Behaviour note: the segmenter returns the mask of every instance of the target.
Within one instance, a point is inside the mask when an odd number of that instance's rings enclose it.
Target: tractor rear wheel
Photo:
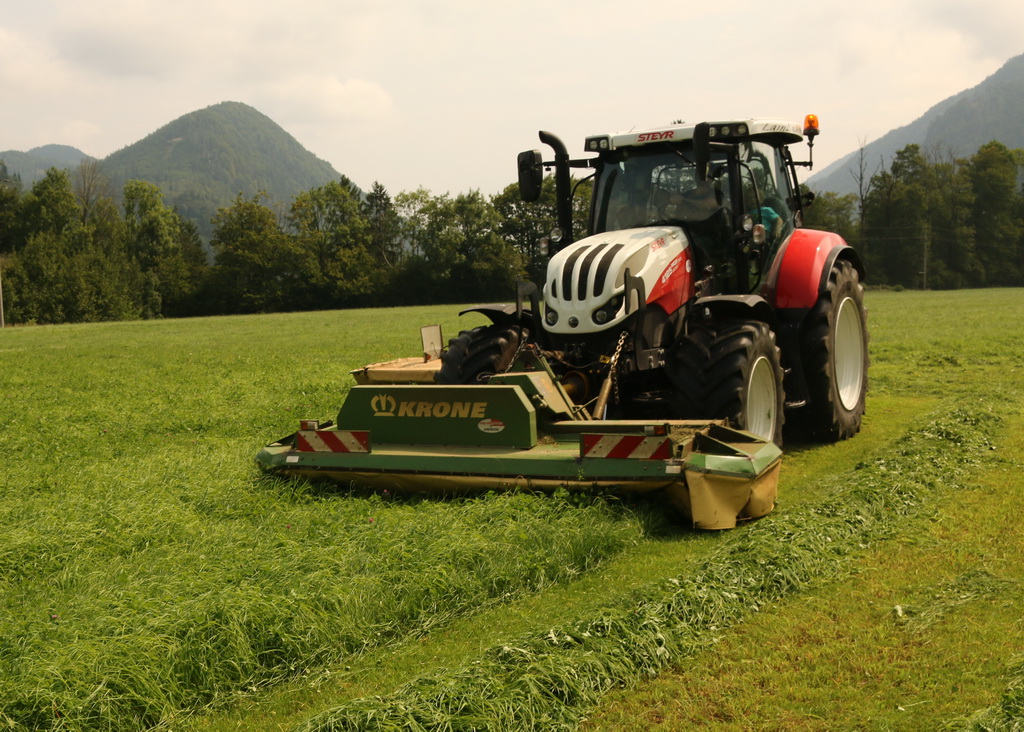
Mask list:
[[[456,338],[450,339],[448,348],[442,356],[442,364],[435,376],[435,382],[441,384],[475,384],[485,382],[490,376],[506,371],[524,339],[529,337],[529,331],[521,327],[492,324],[461,332]]]
[[[676,411],[681,418],[727,418],[732,426],[752,432],[779,445],[782,441],[784,392],[780,352],[776,344],[774,333],[767,324],[759,321],[729,321],[722,323],[696,325],[676,349],[673,380],[677,391],[689,389],[689,394],[675,396]]]
[[[826,290],[808,316],[801,340],[801,349],[810,398],[807,427],[812,436],[838,442],[853,436],[860,430],[868,384],[868,338],[862,286],[857,271],[849,261],[840,260],[833,265]]]

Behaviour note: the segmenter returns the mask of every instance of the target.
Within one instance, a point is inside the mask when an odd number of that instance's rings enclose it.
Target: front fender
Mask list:
[[[699,298],[693,304],[694,312],[703,314],[717,320],[730,320],[734,319],[755,320],[767,323],[774,328],[775,322],[775,314],[771,306],[763,297],[756,295],[718,295]]]
[[[505,326],[514,325],[532,325],[532,311],[528,309],[522,310],[522,320],[517,316],[517,304],[501,303],[475,305],[464,309],[459,312],[460,316],[472,312],[480,313],[490,319],[492,323]]]

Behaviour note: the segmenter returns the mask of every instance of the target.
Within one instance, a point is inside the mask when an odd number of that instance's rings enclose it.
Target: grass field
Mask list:
[[[264,443],[292,431],[298,417],[333,417],[356,366],[416,352],[418,324],[440,322],[448,335],[477,321],[448,307],[9,329],[0,331],[0,700],[0,729],[132,730],[153,727],[206,730],[454,728],[682,729],[710,721],[724,729],[933,729],[1023,724],[1024,536],[1015,520],[1024,500],[1021,458],[1024,388],[1024,298],[1018,290],[869,294],[872,364],[868,414],[861,435],[835,446],[788,444],[777,512],[729,533],[696,533],[667,522],[656,506],[511,495],[449,501],[386,498],[261,477],[252,458]]]

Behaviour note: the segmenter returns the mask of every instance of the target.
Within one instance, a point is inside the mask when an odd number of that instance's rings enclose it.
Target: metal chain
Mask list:
[[[613,387],[614,399],[616,404],[620,404],[619,386],[618,379],[613,377],[617,377],[617,364],[620,357],[626,339],[628,334],[627,331],[623,331],[620,336],[618,343],[610,361],[609,372],[609,378],[613,378]]]
[[[528,344],[529,331],[524,328],[520,328],[520,342],[517,349],[508,363],[502,373],[508,373]]]

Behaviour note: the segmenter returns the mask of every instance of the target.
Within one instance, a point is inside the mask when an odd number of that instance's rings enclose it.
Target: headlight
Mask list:
[[[545,315],[545,321],[547,325],[552,326],[556,324],[558,320],[558,313],[551,309],[547,309]]]
[[[623,300],[621,296],[616,296],[601,307],[592,312],[592,320],[598,325],[603,325],[612,320],[617,316]]]

